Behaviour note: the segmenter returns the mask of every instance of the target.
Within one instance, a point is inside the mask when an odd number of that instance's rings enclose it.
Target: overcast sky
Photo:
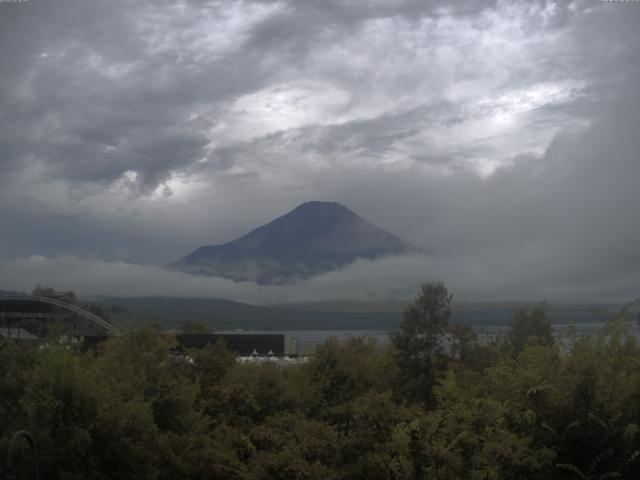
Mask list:
[[[546,2],[344,0],[227,2],[207,1],[32,0],[0,6],[0,288],[28,288],[40,280],[87,293],[210,295],[256,300],[378,295],[413,289],[419,280],[444,279],[461,299],[630,299],[640,293],[640,3],[591,0]],[[375,224],[433,253],[433,256],[369,262],[288,289],[255,287],[161,272],[158,268],[202,245],[227,242],[309,200],[338,201]]]

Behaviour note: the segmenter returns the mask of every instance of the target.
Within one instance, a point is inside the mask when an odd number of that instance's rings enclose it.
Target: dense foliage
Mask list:
[[[331,340],[320,346],[309,363],[287,368],[239,363],[221,344],[190,353],[188,358],[169,355],[174,339],[147,326],[108,341],[95,351],[84,352],[65,342],[40,349],[7,341],[0,347],[0,450],[5,453],[9,434],[23,427],[32,432],[40,446],[44,478],[51,479],[461,479],[561,479],[638,478],[640,467],[640,347],[624,316],[611,320],[599,334],[583,338],[574,335],[554,340],[542,309],[518,312],[508,336],[482,342],[469,327],[448,324],[450,297],[442,284],[427,284],[407,311],[401,328],[388,348],[380,348],[371,340],[356,338],[344,343]]]

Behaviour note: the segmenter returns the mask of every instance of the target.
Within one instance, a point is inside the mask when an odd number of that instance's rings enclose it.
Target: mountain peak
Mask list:
[[[290,213],[297,212],[307,213],[314,212],[345,212],[345,211],[353,213],[350,209],[337,202],[315,201],[316,200],[302,203],[292,210]]]
[[[303,203],[294,209],[295,210],[302,208],[319,208],[323,207],[328,208],[333,208],[337,207],[342,208],[347,208],[337,202],[320,201],[316,200],[312,200]]]
[[[302,203],[295,209],[300,208],[333,208],[348,209],[341,204],[337,202],[320,201],[316,200],[313,200]]]
[[[223,277],[235,280],[247,280],[262,283],[284,283],[295,279],[308,277],[340,268],[359,258],[370,258],[418,251],[412,245],[368,222],[346,207],[336,202],[310,201],[298,206],[286,214],[250,232],[246,235],[226,244],[201,247],[169,267],[189,273]]]

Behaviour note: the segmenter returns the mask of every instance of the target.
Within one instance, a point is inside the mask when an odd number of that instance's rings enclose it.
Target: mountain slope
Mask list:
[[[288,213],[234,241],[222,245],[201,247],[185,257],[170,265],[169,268],[189,273],[223,277],[235,280],[247,280],[262,283],[281,283],[322,273],[342,267],[358,258],[375,258],[385,255],[392,255],[419,251],[416,247],[368,222],[339,203],[315,202],[306,202]]]

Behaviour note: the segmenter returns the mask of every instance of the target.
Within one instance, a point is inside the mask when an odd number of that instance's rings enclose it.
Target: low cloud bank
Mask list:
[[[627,302],[639,294],[640,273],[630,273],[604,278],[586,275],[581,278],[559,274],[554,268],[553,258],[547,260],[548,269],[534,268],[541,260],[534,255],[521,255],[517,261],[490,256],[480,259],[454,259],[419,254],[358,261],[343,269],[288,285],[266,286],[248,282],[235,282],[220,278],[196,276],[167,270],[156,267],[98,260],[87,260],[69,256],[52,258],[37,256],[0,263],[1,288],[6,290],[29,291],[38,283],[53,286],[58,289],[73,290],[83,295],[200,297],[221,298],[256,304],[264,304],[332,300],[405,300],[414,296],[420,282],[435,280],[443,280],[458,301],[538,301],[544,299],[553,302]]]

